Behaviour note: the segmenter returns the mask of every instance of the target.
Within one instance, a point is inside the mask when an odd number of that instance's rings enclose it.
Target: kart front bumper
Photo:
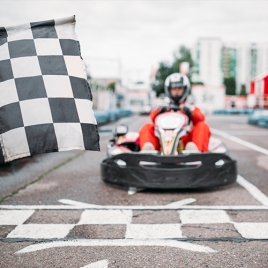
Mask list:
[[[208,188],[230,184],[236,181],[237,171],[236,161],[224,154],[214,153],[201,153],[173,156],[164,156],[148,154],[132,153],[122,153],[106,159],[101,164],[101,177],[103,181],[114,184],[126,187],[130,187],[158,189],[187,189]]]

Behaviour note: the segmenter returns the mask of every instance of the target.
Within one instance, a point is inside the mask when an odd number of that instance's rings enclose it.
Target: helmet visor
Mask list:
[[[175,82],[170,82],[170,87],[169,85],[170,90],[172,88],[184,88],[184,85],[182,81],[177,81]]]

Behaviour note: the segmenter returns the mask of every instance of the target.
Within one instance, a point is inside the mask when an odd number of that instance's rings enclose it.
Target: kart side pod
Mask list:
[[[226,185],[236,181],[237,171],[236,161],[224,154],[218,153],[198,153],[174,156],[164,156],[148,154],[132,153],[124,153],[105,159],[101,164],[101,176],[103,181],[114,184],[126,187],[130,187],[158,189],[187,189],[208,188]]]

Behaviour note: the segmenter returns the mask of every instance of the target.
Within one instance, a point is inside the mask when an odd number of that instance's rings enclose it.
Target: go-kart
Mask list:
[[[185,151],[181,146],[181,137],[185,135],[189,127],[189,119],[185,114],[179,111],[177,106],[175,107],[171,106],[172,111],[163,113],[158,115],[155,120],[155,134],[159,138],[161,146],[161,151],[140,151],[140,147],[138,143],[139,137],[139,133],[133,132],[129,132],[127,125],[120,125],[116,127],[113,137],[107,147],[107,158],[101,162],[101,176],[102,180],[109,183],[127,187],[159,189],[186,189],[207,188],[226,185],[236,181],[237,173],[236,161],[229,157],[227,148],[220,140],[212,136],[209,142],[209,153],[201,153],[198,151]]]

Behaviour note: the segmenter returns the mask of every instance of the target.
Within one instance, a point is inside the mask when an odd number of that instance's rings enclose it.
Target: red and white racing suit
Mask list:
[[[192,129],[184,136],[182,138],[183,147],[185,148],[186,144],[191,141],[195,143],[201,152],[208,152],[208,148],[209,140],[211,134],[210,129],[208,125],[205,121],[205,116],[197,106],[193,106],[192,110],[191,121],[192,125]],[[159,107],[156,107],[150,114],[151,119],[154,123],[147,123],[143,125],[139,132],[140,136],[139,141],[141,149],[146,142],[151,142],[156,150],[160,150],[160,143],[158,137],[155,136],[155,127],[154,122],[156,117],[159,113]]]

